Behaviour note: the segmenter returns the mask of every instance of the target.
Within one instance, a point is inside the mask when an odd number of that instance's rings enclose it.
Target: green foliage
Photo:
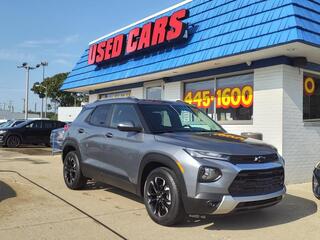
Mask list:
[[[82,101],[83,102],[87,101],[88,96],[86,94],[80,93],[72,93],[60,91],[60,88],[67,77],[69,73],[61,73],[57,74],[52,77],[45,78],[45,80],[39,84],[40,83],[35,83],[32,88],[31,90],[41,98],[44,98],[46,93],[46,89],[48,92],[47,91],[48,98],[52,100],[51,101],[56,103],[60,106],[64,107],[73,106],[80,106]],[[76,100],[76,105],[75,103]]]

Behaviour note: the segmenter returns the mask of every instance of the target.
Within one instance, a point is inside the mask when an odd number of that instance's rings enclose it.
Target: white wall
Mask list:
[[[228,131],[232,133],[239,134],[243,132],[258,132],[263,134],[263,139],[264,141],[273,145],[282,153],[282,126],[283,118],[282,113],[283,95],[282,84],[283,74],[282,65],[256,69],[254,72],[254,96],[253,119],[253,125],[224,125],[223,127]]]
[[[182,100],[183,98],[183,88],[182,90],[183,85],[182,82],[174,82],[172,83],[166,83],[164,89],[164,99],[167,100],[174,101],[178,100]]]
[[[92,103],[96,101],[97,99],[98,101],[99,95],[97,94],[90,94],[89,97],[89,103]]]
[[[283,120],[283,156],[287,161],[286,167],[287,179],[291,182],[297,183],[311,181],[312,173],[315,165],[320,159],[320,125],[316,126],[305,124],[303,120],[303,71],[289,66],[283,66],[283,76],[284,92],[283,99],[284,103]]]
[[[140,88],[135,88],[131,89],[131,97],[134,97],[139,99],[143,99],[143,87],[138,87]]]
[[[58,119],[59,121],[68,122],[73,122],[80,112],[81,112],[82,108],[83,107],[59,107],[58,110]]]

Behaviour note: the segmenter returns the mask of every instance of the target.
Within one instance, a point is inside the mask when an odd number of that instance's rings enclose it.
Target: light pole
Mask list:
[[[47,116],[47,102],[48,94],[47,87],[43,86],[46,89],[45,94],[45,119]],[[48,65],[48,62],[44,61],[39,64],[43,67],[43,83],[45,79],[45,67],[49,66]],[[42,107],[43,105],[43,98],[42,100]],[[43,111],[42,109],[42,113],[43,115]],[[43,110],[43,107],[42,108]]]
[[[28,109],[29,93],[29,74],[30,70],[33,70],[40,67],[40,64],[38,64],[34,67],[29,66],[28,63],[24,63],[20,66],[17,66],[17,68],[24,68],[26,71],[26,82],[25,99],[25,107],[24,105],[25,111],[25,118],[27,121],[28,117]]]
[[[47,105],[47,94],[48,90],[47,92],[47,87],[46,87],[42,85],[38,82],[37,82],[33,85],[36,87],[43,88],[45,89],[46,103]],[[42,108],[41,113],[41,119],[43,116],[43,97],[42,99],[42,103],[41,110]],[[47,108],[46,106],[45,119],[47,116]]]

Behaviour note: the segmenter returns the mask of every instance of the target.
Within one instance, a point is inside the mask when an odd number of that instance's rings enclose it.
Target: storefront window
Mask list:
[[[146,99],[153,100],[161,100],[162,98],[162,87],[160,86],[155,86],[153,87],[147,87],[146,90]]]
[[[304,120],[320,120],[320,75],[317,75],[306,73],[304,75],[304,83],[303,112],[303,116]]]
[[[216,99],[217,119],[219,121],[242,120],[251,120],[253,112],[253,73],[248,75],[244,75],[217,79]]]
[[[185,86],[184,101],[190,104],[193,104],[199,108],[201,108],[211,117],[215,116],[214,115],[214,87],[215,85],[214,80],[210,80],[206,81],[203,81],[188,83],[185,84]]]
[[[224,78],[219,78],[212,80],[194,82],[185,84],[184,101],[190,104],[193,104],[198,107],[203,109],[211,117],[215,118],[219,121],[252,120],[253,108],[253,74],[242,75]]]

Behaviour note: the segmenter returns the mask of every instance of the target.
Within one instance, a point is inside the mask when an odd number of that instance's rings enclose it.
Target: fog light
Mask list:
[[[207,200],[207,205],[211,208],[216,208],[218,206],[219,202],[217,202],[209,200],[208,202]]]
[[[209,167],[200,167],[199,171],[198,178],[200,182],[212,182],[216,181],[221,178],[222,174],[220,170],[221,169]]]

